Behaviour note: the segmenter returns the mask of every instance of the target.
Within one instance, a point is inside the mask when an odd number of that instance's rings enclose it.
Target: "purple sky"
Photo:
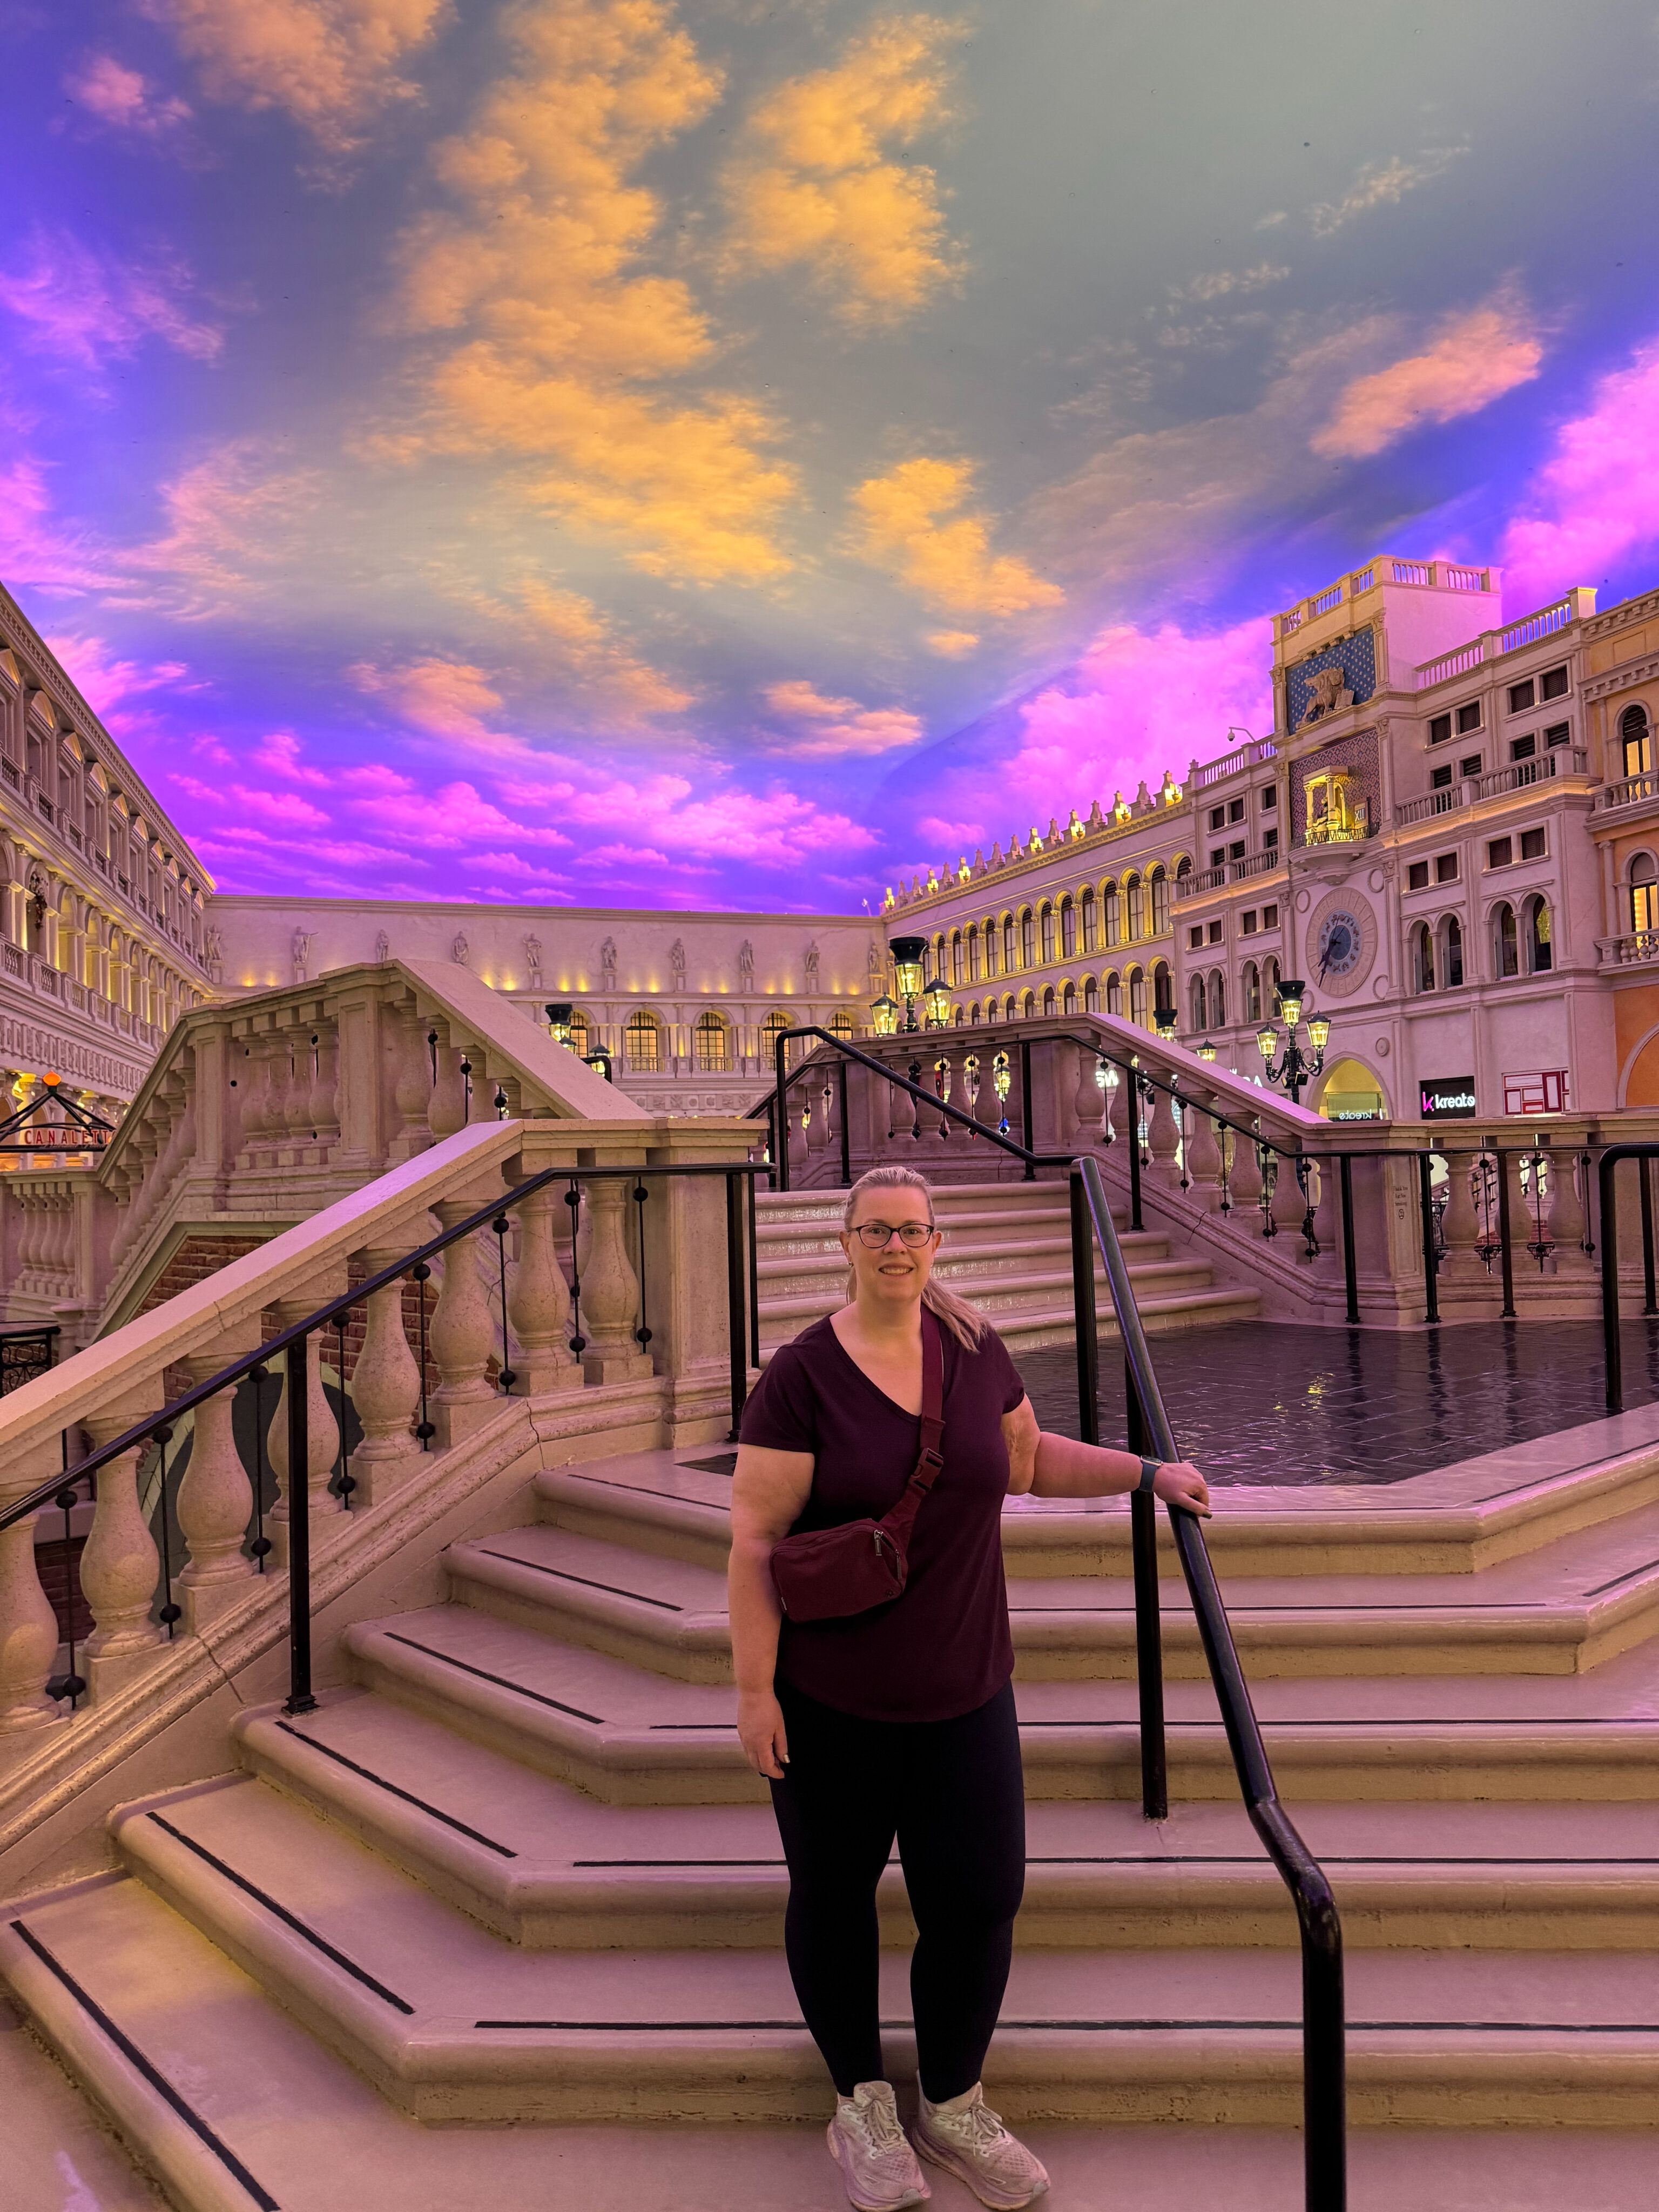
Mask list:
[[[227,889],[678,906],[873,908],[885,882],[1212,755],[1269,721],[1267,614],[1380,549],[1499,562],[1510,615],[1587,582],[1608,603],[1659,580],[1659,253],[1651,221],[1659,40],[1646,6],[1329,9],[1077,0],[931,13],[808,0],[511,0],[0,1],[13,91],[0,166],[9,221],[0,252],[0,570]]]

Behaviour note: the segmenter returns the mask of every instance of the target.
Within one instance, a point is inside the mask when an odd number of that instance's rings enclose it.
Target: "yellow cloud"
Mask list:
[[[1061,602],[1065,594],[1015,556],[994,555],[990,549],[990,518],[975,513],[945,520],[968,499],[973,485],[974,465],[967,461],[920,458],[902,464],[886,476],[868,479],[853,491],[850,502],[855,516],[851,548],[861,560],[888,573],[940,611],[1004,618]]]
[[[835,758],[875,756],[914,744],[925,734],[924,725],[915,714],[896,708],[864,708],[855,699],[826,696],[804,678],[771,684],[763,694],[771,711],[795,726],[792,735],[777,742],[776,747],[797,758]]]
[[[1310,441],[1313,452],[1327,458],[1369,458],[1428,423],[1445,422],[1480,410],[1504,394],[1537,375],[1544,351],[1530,317],[1520,300],[1505,295],[1449,323],[1428,349],[1350,382],[1340,394],[1333,417]]]
[[[657,197],[634,179],[641,161],[702,119],[721,93],[720,76],[703,64],[666,0],[520,0],[505,18],[514,64],[484,95],[468,130],[437,149],[436,169],[458,205],[419,222],[404,241],[401,311],[404,327],[436,341],[423,422],[380,447],[408,459],[434,449],[508,456],[535,465],[520,479],[525,494],[589,532],[619,540],[645,571],[697,580],[765,580],[791,566],[775,534],[780,511],[797,495],[794,472],[766,454],[775,425],[752,401],[719,392],[667,404],[640,386],[699,368],[714,351],[708,322],[683,280],[640,268],[661,222]]]
[[[415,88],[398,75],[398,65],[429,40],[447,11],[446,0],[149,0],[149,11],[172,26],[181,53],[198,65],[204,90],[210,99],[253,109],[282,108],[331,155],[350,151],[368,119],[384,104],[413,95]]]
[[[974,651],[981,641],[977,632],[947,629],[927,633],[924,641],[931,652],[939,656],[949,659],[962,658]]]
[[[629,724],[684,712],[695,696],[647,664],[616,637],[610,622],[586,597],[532,579],[520,586],[513,605],[474,593],[464,595],[478,611],[514,629],[540,650],[563,679],[593,709]]]
[[[930,167],[894,161],[889,153],[951,118],[948,47],[964,34],[962,26],[931,15],[878,21],[848,45],[837,65],[789,81],[764,99],[748,118],[748,144],[722,179],[730,220],[725,264],[734,274],[807,264],[818,283],[838,294],[840,312],[854,321],[890,321],[916,309],[958,272],[959,258],[946,234],[936,176]]]

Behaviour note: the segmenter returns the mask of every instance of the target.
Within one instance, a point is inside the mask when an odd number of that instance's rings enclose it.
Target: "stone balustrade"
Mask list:
[[[289,1466],[286,1367],[265,1389],[254,1466],[237,1446],[228,1389],[185,1415],[155,1440],[103,1463],[78,1578],[94,1625],[71,1672],[60,1667],[60,1628],[36,1571],[33,1517],[0,1533],[0,1740],[97,1712],[252,1605],[278,1619],[294,1486],[307,1486],[313,1565],[351,1544],[360,1524],[396,1509],[405,1487],[490,1429],[497,1455],[534,1449],[563,1407],[580,1435],[611,1432],[611,1449],[723,1435],[730,1414],[725,1175],[676,1176],[663,1170],[745,1164],[755,1140],[753,1125],[644,1117],[497,1120],[490,1110],[0,1400],[0,1513],[84,1452],[112,1441],[181,1395],[182,1376],[199,1384],[412,1252],[540,1174],[558,1179],[446,1248],[420,1281],[402,1279],[362,1298],[350,1346],[331,1322],[306,1337],[308,1464]],[[182,1480],[162,1476],[185,1550],[162,1559],[154,1454],[159,1447]],[[362,1435],[345,1464],[343,1416],[330,1390],[352,1402]],[[258,1139],[310,1137],[284,1113],[280,1132],[266,1120]],[[254,1494],[267,1467],[278,1487],[269,1504]]]

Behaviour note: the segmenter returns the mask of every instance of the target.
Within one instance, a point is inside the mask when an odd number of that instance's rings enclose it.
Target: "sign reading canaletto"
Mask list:
[[[1473,1118],[1478,1111],[1474,1076],[1467,1075],[1455,1078],[1421,1081],[1419,1090],[1421,1118],[1425,1121]]]

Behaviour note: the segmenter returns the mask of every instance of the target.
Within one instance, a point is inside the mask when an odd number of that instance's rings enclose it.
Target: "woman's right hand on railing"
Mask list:
[[[1182,1508],[1201,1517],[1209,1517],[1212,1511],[1208,1483],[1196,1467],[1188,1462],[1176,1462],[1159,1465],[1153,1483],[1154,1494],[1171,1504]]]
[[[775,1694],[770,1690],[738,1692],[738,1729],[745,1759],[752,1770],[768,1780],[781,1780],[789,1759],[783,1712]]]

